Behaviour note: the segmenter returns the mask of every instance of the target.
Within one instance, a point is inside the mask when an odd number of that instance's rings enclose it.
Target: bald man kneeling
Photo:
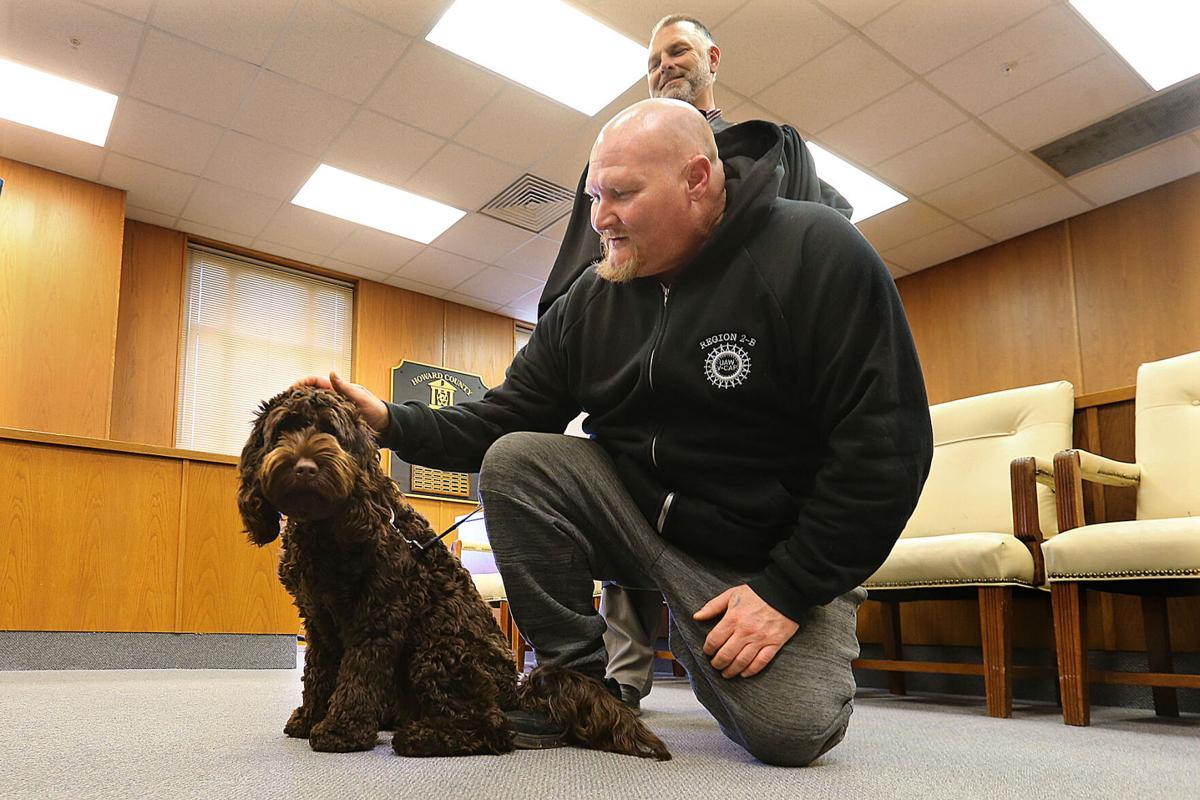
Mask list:
[[[928,406],[916,351],[893,281],[876,253],[843,216],[823,205],[779,199],[781,129],[767,122],[749,123],[739,146],[719,159],[710,128],[694,106],[656,98],[628,107],[605,125],[592,149],[586,185],[604,254],[547,311],[499,386],[477,401],[436,409],[418,403],[386,404],[359,386],[334,381],[334,387],[356,401],[385,444],[411,463],[465,472],[479,469],[488,532],[516,623],[543,663],[571,667],[604,680],[604,622],[592,606],[593,579],[662,591],[671,611],[671,650],[688,671],[692,689],[728,738],[768,764],[804,766],[842,740],[852,711],[856,610],[865,595],[859,584],[883,562],[916,504],[933,453]],[[561,745],[561,733],[546,718],[512,717],[518,747]],[[558,435],[582,410],[590,440]]]

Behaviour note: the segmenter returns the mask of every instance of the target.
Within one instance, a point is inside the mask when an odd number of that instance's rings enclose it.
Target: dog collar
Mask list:
[[[440,541],[456,529],[462,524],[468,521],[484,508],[480,503],[468,514],[438,535],[424,543],[420,543],[407,538],[395,523],[395,512],[394,508],[389,507],[390,515],[389,524],[400,537],[406,543],[416,551],[424,551],[432,544]]]

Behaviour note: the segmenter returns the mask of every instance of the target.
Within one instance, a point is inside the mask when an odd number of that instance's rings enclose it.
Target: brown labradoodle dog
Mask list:
[[[406,503],[394,482],[383,473],[374,436],[351,402],[331,392],[306,387],[290,389],[262,404],[240,461],[239,509],[251,541],[261,547],[280,536],[280,513],[287,517],[279,575],[305,620],[307,642],[303,680],[303,702],[284,727],[286,735],[308,739],[313,750],[345,752],[374,748],[379,730],[394,730],[393,749],[403,756],[437,756],[508,752],[515,746],[504,710],[517,709],[545,711],[566,731],[566,741],[586,747],[662,760],[670,757],[664,745],[597,681],[568,670],[540,668],[521,686],[504,638],[466,570],[440,542],[419,549],[435,537],[427,522]]]

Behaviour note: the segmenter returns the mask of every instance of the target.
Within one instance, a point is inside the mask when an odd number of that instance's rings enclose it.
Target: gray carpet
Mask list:
[[[658,798],[662,799],[869,798],[1196,798],[1200,779],[1200,716],[1165,722],[1142,710],[1096,708],[1091,729],[1063,727],[1057,709],[1047,705],[1019,704],[1013,720],[988,719],[981,701],[939,697],[897,698],[870,689],[860,697],[847,740],[811,767],[799,770],[763,766],[726,741],[680,679],[662,679],[645,702],[645,720],[670,746],[676,758],[665,764],[570,749],[473,758],[414,760],[395,757],[383,736],[373,753],[314,754],[304,742],[283,737],[280,729],[300,695],[299,671],[112,670],[0,673],[0,797],[45,800],[60,798],[287,798],[522,798]]]

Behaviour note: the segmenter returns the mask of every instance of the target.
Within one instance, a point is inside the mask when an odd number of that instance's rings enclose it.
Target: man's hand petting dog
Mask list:
[[[311,386],[330,391],[334,391],[352,401],[358,409],[363,420],[377,433],[383,432],[389,424],[389,415],[385,403],[363,386],[346,381],[335,372],[330,372],[329,378],[318,376],[307,376],[298,381],[289,388],[293,389],[305,386]]]
[[[764,669],[788,640],[798,631],[799,625],[762,600],[747,584],[741,584],[730,588],[708,602],[694,614],[694,619],[702,621],[722,617],[707,636],[703,649],[713,668],[721,672],[723,678],[752,677]]]

